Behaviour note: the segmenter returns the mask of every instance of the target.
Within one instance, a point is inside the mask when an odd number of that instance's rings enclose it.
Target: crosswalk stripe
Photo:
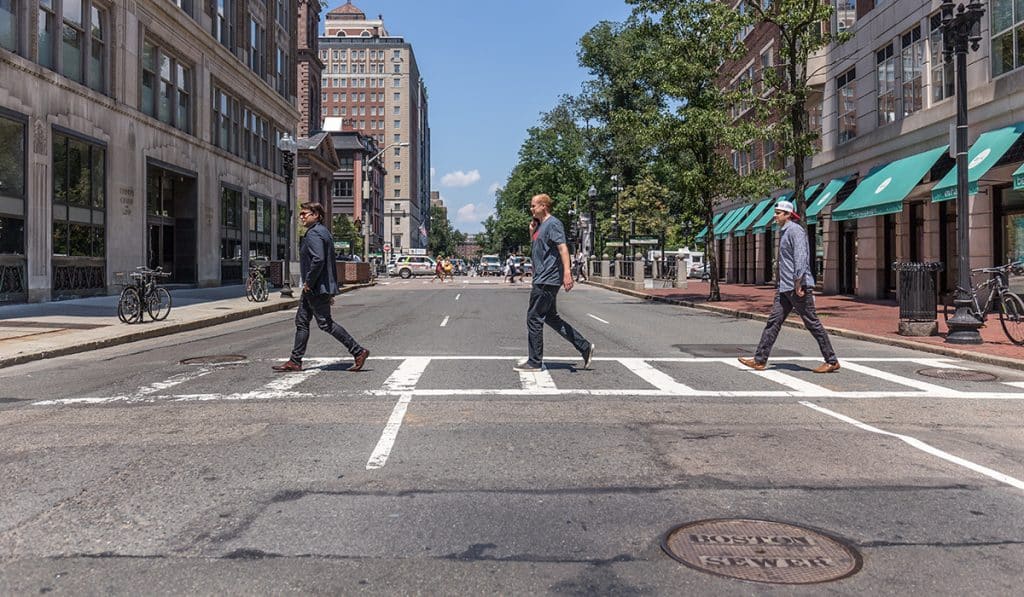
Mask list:
[[[836,392],[818,385],[775,370],[767,370],[759,371],[751,369],[734,359],[723,359],[723,361],[733,366],[746,372],[774,382],[781,385],[791,388],[801,394],[820,396],[833,396]]]
[[[412,390],[431,361],[431,357],[411,357],[403,361],[399,366],[384,382],[382,388],[386,390],[397,391]]]
[[[519,371],[521,387],[525,390],[530,391],[549,391],[558,389],[548,370],[543,367],[540,371],[534,372]]]
[[[866,375],[924,391],[940,394],[959,394],[959,391],[918,380],[908,378],[855,363],[849,362],[845,362],[840,365],[850,370]]]
[[[393,447],[412,396],[411,391],[402,394],[393,409],[385,428],[366,465],[367,470],[379,469],[385,465]],[[410,390],[414,389],[424,371],[431,361],[430,357],[414,357],[401,362],[400,366],[384,381],[383,388],[393,391]]]
[[[626,358],[619,360],[626,368],[651,385],[663,392],[680,395],[694,395],[696,390],[679,382],[667,374],[655,368],[643,359],[637,358]]]

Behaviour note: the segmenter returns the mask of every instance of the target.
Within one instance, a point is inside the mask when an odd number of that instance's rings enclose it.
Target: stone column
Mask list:
[[[633,256],[633,285],[635,290],[643,290],[645,286],[644,263],[641,254],[638,253]]]

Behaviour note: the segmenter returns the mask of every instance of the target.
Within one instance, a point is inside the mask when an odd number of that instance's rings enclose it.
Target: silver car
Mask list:
[[[414,276],[430,275],[434,275],[436,263],[432,258],[425,256],[403,256],[396,259],[394,263],[389,266],[388,271],[388,276],[399,276],[404,279],[408,279]]]

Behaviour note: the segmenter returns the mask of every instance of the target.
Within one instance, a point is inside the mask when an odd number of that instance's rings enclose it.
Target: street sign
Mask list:
[[[659,241],[655,238],[643,237],[641,238],[631,238],[629,242],[632,245],[657,245]]]
[[[387,243],[383,245],[383,251],[386,252],[391,252],[391,247],[390,243]]]
[[[605,243],[606,246],[615,247],[620,247],[624,244],[620,241],[609,241]]]

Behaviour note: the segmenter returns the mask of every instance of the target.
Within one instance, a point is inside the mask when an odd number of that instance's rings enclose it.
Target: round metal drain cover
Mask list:
[[[966,369],[940,368],[927,368],[916,371],[918,374],[927,377],[953,381],[986,382],[996,381],[999,378],[993,374],[981,371]]]
[[[178,364],[185,365],[223,365],[243,363],[248,359],[242,355],[209,355],[189,358],[181,360]]]
[[[837,580],[854,574],[860,570],[863,561],[857,551],[834,538],[817,531],[779,522],[745,519],[712,519],[684,524],[670,531],[663,542],[663,549],[673,558],[694,569],[722,576],[750,581],[778,584],[811,584]]]

